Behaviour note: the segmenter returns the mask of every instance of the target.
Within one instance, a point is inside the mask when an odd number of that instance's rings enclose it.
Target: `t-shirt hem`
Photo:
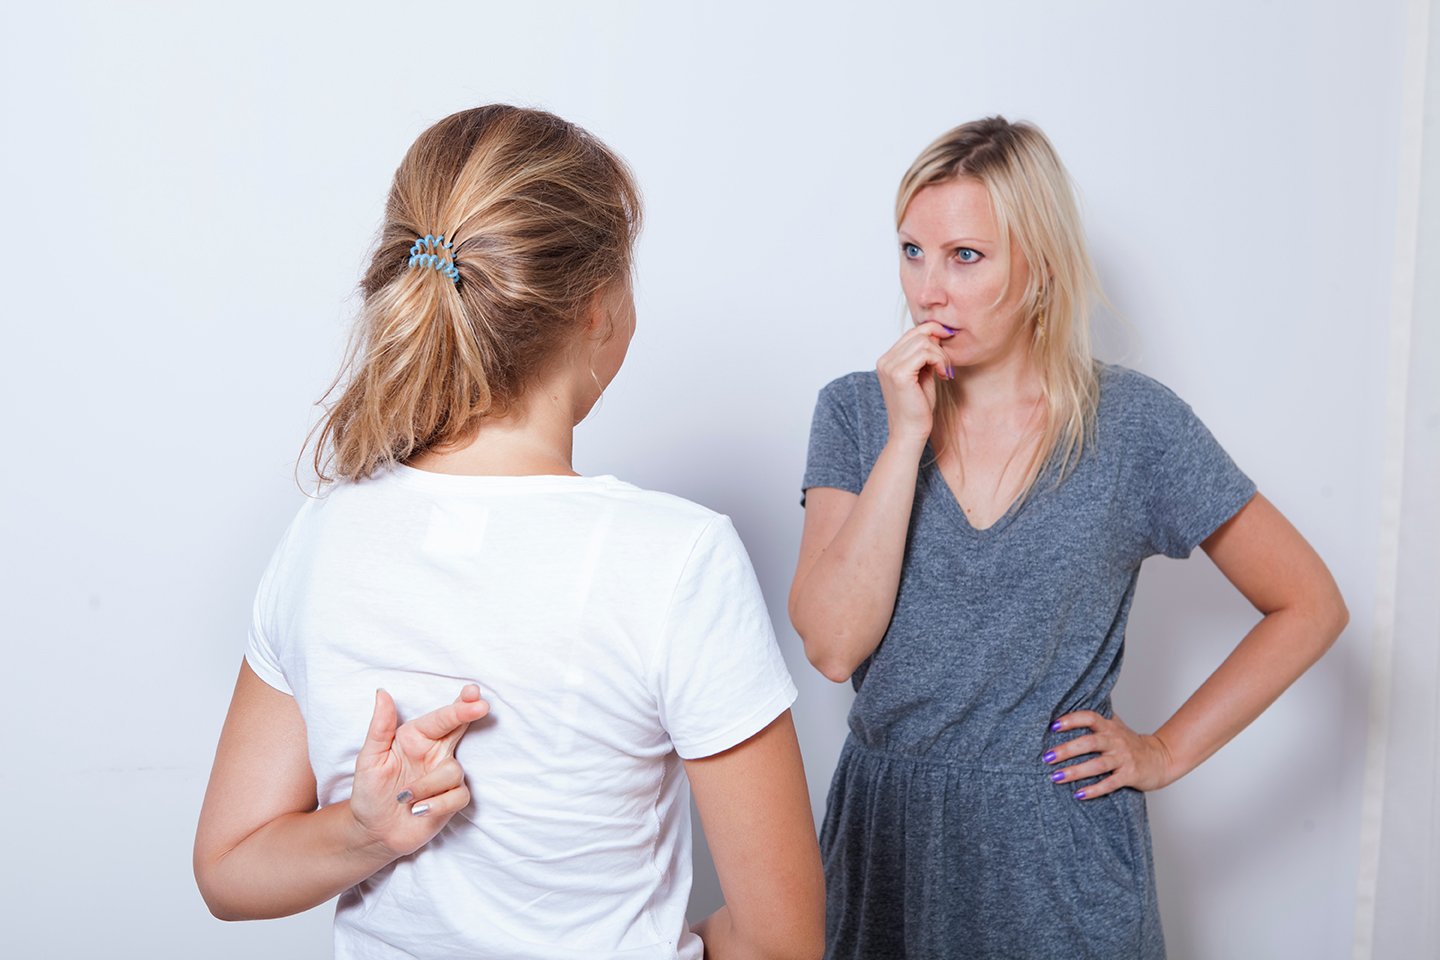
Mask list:
[[[287,695],[293,696],[293,691],[286,682],[282,673],[260,660],[252,650],[246,650],[245,655],[245,660],[258,677],[268,685]]]
[[[854,479],[847,476],[819,474],[812,474],[805,477],[801,485],[802,491],[817,487],[832,487],[859,494],[862,485],[857,483]]]
[[[800,506],[805,506],[807,495],[810,489],[820,487],[839,489],[857,495],[861,492],[862,486],[849,477],[829,475],[807,475],[801,485]]]
[[[745,741],[759,732],[793,704],[799,693],[793,681],[787,677],[785,683],[743,719],[720,732],[701,740],[675,744],[676,753],[683,759],[690,760],[711,756],[729,749]]]
[[[1245,483],[1232,491],[1211,510],[1206,512],[1188,531],[1180,544],[1178,552],[1168,555],[1176,559],[1188,558],[1198,546],[1219,528],[1235,516],[1258,492],[1255,484],[1247,478]]]

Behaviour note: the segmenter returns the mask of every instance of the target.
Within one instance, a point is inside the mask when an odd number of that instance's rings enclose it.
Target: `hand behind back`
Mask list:
[[[397,727],[398,718],[394,702],[385,690],[377,690],[374,712],[365,741],[357,757],[350,811],[370,839],[397,857],[408,855],[428,843],[471,798],[464,781],[464,772],[453,753],[471,723],[489,714],[489,704],[480,698],[480,687],[469,683],[456,701]]]

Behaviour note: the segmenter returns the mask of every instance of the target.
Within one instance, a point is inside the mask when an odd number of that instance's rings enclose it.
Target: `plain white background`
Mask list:
[[[493,100],[546,107],[593,130],[633,164],[648,204],[638,263],[639,330],[625,368],[577,439],[577,467],[681,494],[731,515],[749,547],[802,695],[795,709],[818,820],[851,695],[808,668],[784,610],[801,524],[798,487],[814,393],[831,378],[872,364],[903,328],[890,209],[899,175],[928,140],[958,122],[995,112],[1040,123],[1078,181],[1094,253],[1115,309],[1097,321],[1101,356],[1137,367],[1174,387],[1329,562],[1351,607],[1353,623],[1333,652],[1245,734],[1190,777],[1150,798],[1163,916],[1173,958],[1342,957],[1351,952],[1382,470],[1387,336],[1395,239],[1405,3],[1222,1],[1161,10],[1148,3],[680,4],[45,4],[9,11],[3,36],[4,314],[0,401],[12,460],[0,501],[7,761],[0,769],[7,838],[0,878],[0,940],[9,956],[302,957],[328,952],[329,907],[283,921],[225,926],[207,914],[190,878],[189,847],[211,756],[240,657],[254,583],[300,498],[291,471],[342,347],[358,280],[395,164],[421,129],[453,110]],[[1134,726],[1152,730],[1207,676],[1255,617],[1200,553],[1189,562],[1151,561],[1143,571],[1117,709]],[[694,907],[713,908],[720,894],[701,863]]]

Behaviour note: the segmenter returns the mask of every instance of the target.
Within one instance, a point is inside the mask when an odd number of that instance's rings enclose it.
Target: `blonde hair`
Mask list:
[[[625,164],[596,137],[548,112],[490,104],[450,115],[424,131],[410,148],[396,172],[377,242],[361,284],[363,303],[343,365],[321,403],[341,391],[316,428],[314,468],[321,482],[362,479],[377,469],[468,437],[483,418],[504,415],[541,371],[569,346],[595,296],[628,274],[641,216],[639,193]],[[410,259],[418,238],[442,235],[452,246],[441,252],[453,261],[455,276]]]
[[[1018,308],[1031,330],[1030,349],[1039,371],[1046,417],[1040,443],[1029,465],[1019,499],[1026,498],[1048,463],[1057,463],[1056,483],[1060,482],[1079,459],[1092,436],[1099,392],[1097,372],[1090,345],[1089,320],[1094,303],[1102,297],[1099,282],[1090,258],[1069,177],[1054,148],[1038,127],[1026,122],[1013,123],[997,116],[965,123],[940,136],[923,151],[903,176],[897,193],[896,222],[898,228],[913,197],[924,188],[968,177],[986,188],[999,229],[1001,250],[1010,250],[1012,235],[1028,266],[1028,277]],[[953,382],[937,378],[938,456],[956,433],[959,398]]]

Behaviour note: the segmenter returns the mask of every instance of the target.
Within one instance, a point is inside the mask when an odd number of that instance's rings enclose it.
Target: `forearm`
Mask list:
[[[1166,752],[1167,782],[1173,782],[1197,767],[1253,721],[1333,644],[1344,624],[1343,605],[1337,613],[1309,611],[1297,607],[1278,610],[1266,615],[1183,706],[1154,735]]]
[[[823,549],[797,590],[790,614],[811,662],[833,681],[844,681],[879,644],[892,616],[900,579],[923,441],[899,442],[892,440],[881,452],[851,512],[830,543]]]
[[[195,870],[202,895],[214,915],[225,920],[267,919],[291,915],[312,908],[367,878],[395,859],[394,854],[364,834],[344,801],[312,812],[286,814],[269,822],[227,851],[204,857],[197,848]]]

